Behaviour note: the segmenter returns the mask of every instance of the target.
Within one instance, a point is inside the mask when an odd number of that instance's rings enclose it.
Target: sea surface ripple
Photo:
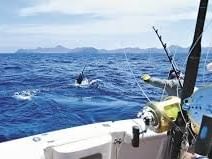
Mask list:
[[[124,54],[0,54],[0,142],[19,138],[49,131],[98,122],[119,120],[124,119],[135,118],[138,111],[143,107],[147,100],[138,86],[135,80],[138,82],[144,91],[151,100],[159,100],[162,94],[162,90],[143,83],[140,79],[140,76],[145,73],[162,78],[167,78],[168,72],[171,67],[165,54],[153,53],[147,53],[145,54],[127,54],[127,60]],[[82,70],[86,64],[85,73],[86,77],[90,80],[98,80],[102,82],[98,87],[77,87],[75,84],[75,79]],[[201,62],[200,72],[198,78],[197,85],[203,85],[211,81],[211,74],[206,71],[204,65],[205,61],[204,57]],[[186,54],[178,54],[175,58],[181,69],[184,70]],[[212,59],[209,55],[208,60]]]

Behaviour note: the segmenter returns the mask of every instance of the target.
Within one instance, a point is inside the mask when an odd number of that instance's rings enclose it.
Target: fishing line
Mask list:
[[[135,75],[132,70],[130,66],[130,64],[126,53],[124,49],[124,51],[125,57],[130,71],[133,76],[134,79],[136,83],[142,92],[143,94],[150,103],[152,103],[152,102],[148,97],[145,92],[140,85],[135,76]],[[178,128],[179,128],[179,129],[183,134],[183,131],[179,126],[175,124],[175,122],[170,119],[166,116],[163,114],[159,112],[161,111],[158,111],[161,115],[174,125]]]
[[[137,80],[135,75],[131,68],[127,55],[125,50],[124,48],[124,53],[127,64],[130,71],[137,85],[138,86],[145,97],[151,104],[152,102],[151,101],[145,92],[142,88]]]
[[[195,136],[190,128],[191,127],[187,127],[194,140],[196,141],[196,137]],[[180,108],[180,112],[185,123],[186,124],[187,124],[186,120],[182,111],[182,109],[183,108],[179,107]]]
[[[150,55],[148,57],[147,64],[151,64],[152,53],[150,48],[148,51],[148,55]]]
[[[203,67],[204,68],[203,71],[203,82],[205,85],[205,77],[206,65],[207,60],[208,62],[208,57],[209,53],[211,50],[211,48],[208,48],[206,56]],[[209,46],[210,46],[210,45],[209,44]]]
[[[184,62],[183,67],[185,68],[186,61],[188,61],[188,58],[191,53],[192,52],[194,48],[197,44],[199,40],[202,36],[205,31],[206,33],[206,31],[212,22],[212,20],[210,20],[210,21],[205,28],[206,28],[199,36],[194,43],[194,44],[190,49],[188,54]],[[185,123],[186,125],[187,123],[185,119],[184,115],[181,108],[180,107],[180,111],[183,119]],[[194,139],[196,140],[196,139],[190,128],[188,126],[188,129]]]
[[[201,33],[195,42],[191,49],[190,49],[186,59],[184,63],[184,68],[185,66],[185,64],[188,59],[189,56],[194,48],[197,44],[199,40],[202,36],[205,31],[206,33],[206,31],[212,22],[212,20],[210,20],[210,21],[207,25],[205,30]],[[181,108],[180,106],[180,111],[183,119],[185,123],[186,124],[188,123],[186,121],[183,113]],[[193,139],[197,140],[196,139],[190,128],[188,126],[188,129],[191,134],[193,138]]]
[[[135,81],[138,86],[147,100],[151,103],[153,102],[149,99],[149,98],[145,92],[142,88],[137,80],[135,75],[134,72],[133,72],[128,59],[127,55],[125,50],[124,49],[124,53],[126,61],[128,65],[128,67],[131,73],[132,74]],[[183,133],[183,131],[179,126],[175,124],[175,122],[170,119],[163,114],[162,113],[160,114],[173,124],[177,127],[178,127],[181,132]],[[196,139],[190,128],[188,128],[188,129],[192,136],[195,141]],[[180,111],[182,115],[184,122],[187,123],[181,109],[180,107]]]
[[[165,83],[162,93],[160,100],[161,101],[162,101],[164,96],[167,85],[167,83]],[[179,97],[179,90],[178,92],[179,88],[178,90],[179,86],[178,85],[176,90],[177,92],[177,97]],[[169,74],[168,72],[167,77]],[[178,69],[178,68],[177,67],[177,69]]]
[[[162,94],[160,100],[161,102],[163,100],[165,92],[166,86],[166,82],[165,85],[163,89]]]
[[[148,59],[143,62],[144,64],[151,65],[153,67],[157,67],[158,65],[157,66],[158,63],[152,61],[153,56],[152,55],[152,50],[150,47],[147,52],[148,54]]]
[[[160,100],[161,102],[163,100],[166,88],[167,84],[168,83],[165,83],[162,93]]]
[[[167,56],[170,63],[171,63],[172,69],[174,71],[179,83],[180,87],[183,88],[183,86],[181,82],[179,77],[181,76],[179,75],[178,74],[177,67],[175,61],[174,63],[173,58],[170,54],[168,49],[167,48],[167,44],[163,42],[162,37],[158,32],[158,28],[157,30],[154,26],[152,27],[158,38],[161,44],[162,45],[165,52]]]
[[[173,56],[172,57],[173,63],[178,71],[179,70],[180,70],[175,60],[175,56],[177,51],[177,49],[176,47],[174,53],[171,53],[173,52],[169,50],[171,49],[167,48],[168,49],[168,53],[169,51]]]
[[[211,25],[212,21],[211,19],[207,25],[206,26],[204,31],[203,29],[203,31],[199,36],[195,42],[192,48],[190,48],[189,52],[184,62],[183,67],[184,69],[186,64],[186,63],[188,60],[188,58],[194,48],[198,42],[199,40],[202,36],[204,32],[206,32],[210,25]]]

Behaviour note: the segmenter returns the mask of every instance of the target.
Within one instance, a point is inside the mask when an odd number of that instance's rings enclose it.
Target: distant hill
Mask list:
[[[162,53],[165,51],[161,48],[148,48],[144,49],[138,48],[130,48],[132,47],[127,48],[123,48],[111,50],[101,49],[97,49],[93,47],[80,47],[72,49],[70,49],[60,45],[57,46],[52,48],[43,48],[39,47],[35,49],[20,49],[15,52],[16,53],[72,53],[89,54],[108,53],[125,53],[123,52],[130,53]],[[173,45],[171,45],[171,46],[167,48],[170,52],[175,53],[188,53],[189,49],[190,48],[184,48],[179,46]],[[202,48],[202,52],[205,52],[212,48]]]
[[[85,53],[88,54],[86,53],[90,54],[99,53],[99,50],[95,48],[91,47],[83,47],[79,48],[69,49],[69,52],[67,53]]]
[[[35,49],[20,49],[15,52],[16,53],[89,53],[89,54],[93,53],[97,53],[100,51],[92,47],[84,47],[71,49],[64,47],[60,45],[59,45],[53,48],[45,48],[39,47]]]
[[[20,49],[15,52],[18,53],[66,53],[70,51],[71,50],[60,45],[57,46],[53,48],[43,48],[39,47],[35,49]]]

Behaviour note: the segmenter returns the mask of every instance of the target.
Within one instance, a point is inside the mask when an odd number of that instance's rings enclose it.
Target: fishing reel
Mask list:
[[[145,107],[142,112],[139,112],[137,116],[143,120],[145,124],[145,126],[144,130],[140,131],[140,128],[137,126],[133,126],[132,131],[133,138],[132,139],[132,146],[135,147],[139,147],[139,138],[140,134],[143,134],[147,132],[147,129],[153,125],[155,125],[155,121],[154,120],[155,118],[152,111],[151,113],[151,110],[147,110],[148,108],[148,107]]]
[[[166,97],[163,101],[157,102],[151,102],[146,104],[141,112],[139,112],[137,116],[141,118],[144,122],[146,127],[146,129],[150,129],[157,133],[160,133],[166,131],[170,129],[173,123],[176,119],[179,111],[180,111],[180,98],[173,96],[168,96],[170,97]]]
[[[138,113],[137,117],[141,118],[143,121],[145,125],[145,130],[149,129],[154,130],[155,130],[155,126],[156,128],[158,124],[158,119],[156,114],[155,112],[151,107],[145,106],[142,111]]]
[[[165,97],[164,101],[158,102],[153,102],[147,103],[144,107],[141,112],[138,113],[137,117],[141,118],[144,124],[145,124],[145,128],[144,130],[140,132],[140,130],[138,126],[134,126],[132,130],[133,137],[132,140],[132,146],[135,147],[139,147],[139,135],[147,132],[148,128],[149,129],[157,133],[161,133],[170,129],[172,125],[172,123],[176,120],[178,113],[180,109],[179,107],[180,105],[180,99],[177,97],[171,96],[166,98]]]

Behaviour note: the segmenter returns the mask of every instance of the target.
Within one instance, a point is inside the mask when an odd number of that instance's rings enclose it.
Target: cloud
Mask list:
[[[124,40],[126,44],[141,46],[154,46],[157,41],[155,42],[156,37],[152,33],[152,26],[154,25],[164,32],[164,36],[168,39],[172,39],[184,43],[181,39],[186,39],[186,37],[182,37],[181,33],[185,35],[185,31],[193,31],[189,28],[185,28],[185,21],[193,22],[196,18],[199,2],[199,0],[129,0],[53,0],[35,0],[28,6],[20,9],[19,13],[19,17],[22,21],[18,24],[0,26],[0,33],[9,39],[14,37],[21,38],[20,42],[23,41],[23,45],[36,46],[42,41],[42,44],[54,41],[55,45],[59,41],[60,44],[66,43],[79,44],[73,42],[77,40],[82,42],[80,44],[87,44],[91,43],[95,45],[101,42],[100,47],[107,46],[115,47]],[[173,32],[176,28],[180,28],[183,30],[176,30],[175,36]],[[36,20],[42,19],[38,24]],[[167,25],[164,29],[159,28]],[[206,16],[211,17],[211,13]],[[71,18],[75,17],[75,21]],[[49,21],[53,21],[53,23],[49,23]],[[190,23],[186,25],[190,27]],[[3,37],[1,41],[5,41]],[[93,18],[95,17],[101,17],[99,18]],[[113,45],[117,42],[115,46]]]
[[[198,6],[198,1],[190,0],[162,0],[158,1],[152,0],[114,0],[46,0],[32,6],[20,9],[20,16],[33,16],[45,13],[53,13],[70,14],[74,15],[79,14],[91,14],[109,17],[132,16],[140,16],[138,17],[147,16],[159,16],[161,15],[166,16],[172,14],[183,14],[188,13],[193,10],[194,6]]]
[[[161,23],[165,21],[176,21],[184,19],[195,19],[199,1],[189,0],[161,0],[159,1],[151,0],[100,0],[46,0],[25,8],[23,8],[19,12],[20,16],[28,16],[26,17],[41,16],[42,19],[42,14],[56,14],[75,15],[90,15],[90,19],[96,16],[103,17],[91,22],[84,25],[81,24],[84,22],[79,16],[78,24],[73,24],[70,26],[62,26],[58,23],[57,27],[62,28],[66,28],[65,30],[69,32],[71,30],[80,34],[85,33],[95,34],[102,33],[116,34],[123,33],[127,33],[144,32],[150,28],[156,23]],[[56,29],[52,29],[57,26],[48,26],[47,32]],[[37,28],[34,30],[43,30]],[[58,30],[55,32],[59,32]]]

